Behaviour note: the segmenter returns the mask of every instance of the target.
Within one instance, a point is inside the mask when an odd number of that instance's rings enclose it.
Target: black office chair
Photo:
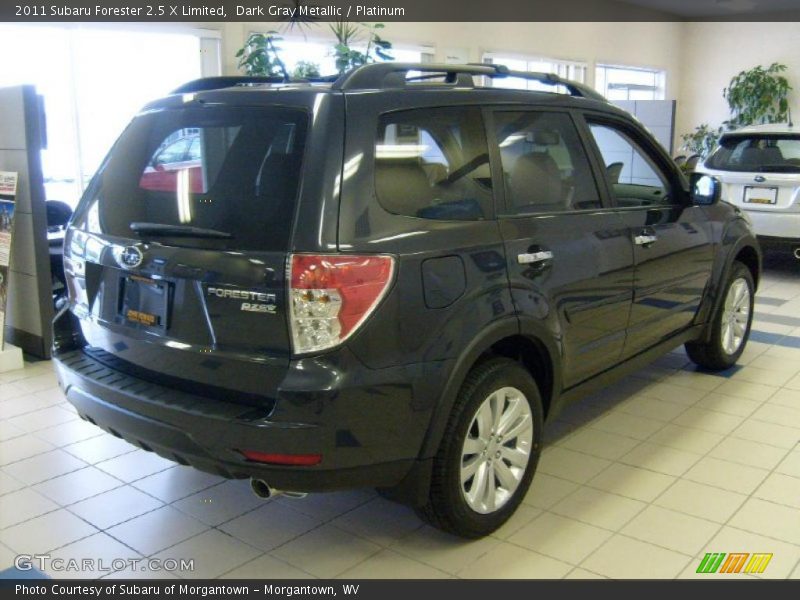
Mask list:
[[[52,280],[52,290],[54,302],[66,294],[66,282],[63,263],[63,241],[66,227],[73,214],[73,210],[68,204],[58,201],[46,201],[46,210],[47,234],[48,239]]]

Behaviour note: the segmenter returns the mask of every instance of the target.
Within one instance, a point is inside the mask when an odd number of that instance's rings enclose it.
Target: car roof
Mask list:
[[[768,124],[750,125],[731,131],[723,133],[723,137],[753,134],[785,134],[800,133],[800,131],[790,123],[774,123],[772,124]]]
[[[423,106],[428,105],[431,96],[453,105],[499,104],[518,105],[539,105],[563,108],[588,109],[638,121],[634,116],[609,102],[606,98],[585,84],[565,79],[551,73],[513,71],[502,65],[476,64],[457,65],[383,62],[364,65],[338,76],[325,77],[313,80],[286,80],[281,77],[225,76],[204,78],[189,82],[174,90],[171,95],[148,104],[142,112],[180,107],[190,102],[205,104],[234,104],[264,106],[279,104],[313,109],[320,95],[373,94],[386,97],[386,106],[396,104],[399,94],[408,99],[404,104],[414,104],[418,99]],[[551,86],[554,91],[522,89],[502,86],[506,78],[517,78]]]
[[[364,65],[338,76],[293,80],[289,77],[259,77],[229,76],[205,78],[189,82],[174,90],[172,94],[195,94],[210,91],[228,89],[266,91],[270,90],[338,93],[380,91],[403,93],[418,90],[444,91],[456,90],[463,94],[464,90],[503,89],[502,83],[497,87],[495,82],[510,78],[537,82],[542,85],[552,86],[553,90],[565,90],[569,96],[607,103],[603,96],[585,84],[565,79],[553,73],[518,71],[513,71],[500,64],[470,64],[458,65],[427,63],[406,63],[384,62]],[[530,94],[547,94],[553,92],[523,90]],[[476,85],[475,78],[479,78],[478,84],[491,82],[491,86]],[[513,88],[506,88],[512,93]]]
[[[319,95],[330,95],[347,96],[353,94],[372,94],[385,97],[385,104],[389,107],[396,107],[398,94],[415,99],[403,105],[414,104],[418,99],[422,107],[430,104],[428,99],[434,96],[449,105],[482,105],[497,104],[520,105],[539,105],[563,108],[579,108],[612,114],[635,120],[631,114],[605,100],[575,96],[567,93],[509,88],[476,86],[471,88],[427,85],[418,87],[414,85],[405,88],[336,90],[329,84],[289,83],[285,84],[263,83],[238,83],[221,87],[208,88],[194,92],[180,92],[151,102],[142,109],[141,113],[170,108],[181,108],[191,101],[209,105],[220,104],[259,106],[277,105],[302,107],[312,109]]]
[[[236,85],[193,92],[175,93],[151,102],[141,109],[139,115],[167,109],[180,109],[190,106],[202,105],[263,107],[282,106],[286,108],[293,107],[313,111],[320,96],[333,96],[346,97],[353,94],[368,94],[383,97],[380,103],[388,110],[399,108],[398,98],[401,94],[405,99],[401,104],[407,109],[414,108],[418,102],[420,108],[440,103],[450,106],[480,105],[537,106],[565,109],[581,109],[613,115],[630,120],[637,121],[636,117],[609,102],[574,96],[565,93],[479,86],[471,88],[425,86],[395,89],[349,90],[341,91],[332,89],[330,85],[289,83],[291,84],[258,84]]]
[[[396,79],[382,86],[381,73],[375,73],[377,65],[373,64],[351,71],[353,74],[372,66],[370,76],[347,82],[347,74],[336,81],[283,81],[279,78],[266,78],[234,76],[206,78],[190,82],[173,91],[171,95],[149,103],[141,112],[182,107],[188,102],[260,106],[279,105],[313,108],[320,95],[347,96],[353,94],[367,94],[384,97],[386,106],[395,106],[400,95],[408,100],[402,103],[407,106],[419,101],[421,106],[429,106],[431,98],[454,105],[485,105],[494,104],[551,106],[561,108],[587,109],[637,120],[632,115],[611,103],[594,90],[582,84],[562,79],[555,75],[539,73],[521,73],[523,77],[545,82],[553,86],[554,91],[521,89],[503,86],[503,77],[490,79],[491,85],[480,85],[481,81],[474,82],[470,73],[466,78],[460,75],[450,83],[410,82]],[[480,67],[471,65],[461,66],[457,65],[453,68],[475,69]],[[509,77],[517,77],[516,72],[510,72]],[[402,68],[419,66],[403,64]],[[384,68],[390,74],[397,73]]]

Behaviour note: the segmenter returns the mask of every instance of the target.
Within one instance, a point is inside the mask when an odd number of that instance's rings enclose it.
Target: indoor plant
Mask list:
[[[719,138],[723,131],[736,129],[748,125],[789,121],[788,92],[792,89],[786,77],[781,74],[787,70],[786,64],[774,63],[768,67],[758,66],[741,72],[734,76],[723,90],[723,95],[729,106],[730,116],[720,127],[714,128],[706,123],[697,126],[693,132],[682,135],[683,144],[682,148],[692,153],[706,157],[715,149]]]
[[[382,60],[394,60],[390,53],[392,46],[391,42],[382,38],[377,32],[384,28],[384,24],[380,23],[369,24],[365,23],[352,23],[345,20],[340,20],[328,24],[337,41],[334,47],[334,54],[336,61],[336,69],[341,73],[356,67],[375,61],[376,57]],[[367,44],[364,53],[354,48],[353,44],[362,40],[366,32]]]
[[[786,121],[788,117],[788,103],[787,96],[791,88],[786,77],[780,74],[787,70],[786,64],[774,63],[767,68],[757,66],[749,70],[740,72],[732,78],[729,84],[723,91],[723,95],[727,101],[731,112],[731,118],[726,123],[731,129],[753,124],[776,123]]]
[[[270,31],[265,34],[255,33],[251,34],[246,41],[244,46],[238,50],[235,56],[239,58],[238,67],[243,70],[248,76],[271,77],[282,77],[288,81],[289,76],[285,66],[279,55],[279,49],[275,44],[281,40],[276,31]]]
[[[321,76],[319,64],[309,61],[299,61],[296,65],[292,73],[293,78],[301,79],[318,78]]]
[[[683,143],[682,148],[691,154],[697,154],[705,157],[711,154],[716,147],[720,136],[723,130],[723,127],[712,128],[708,123],[703,123],[695,128],[693,132],[681,135],[681,139]]]

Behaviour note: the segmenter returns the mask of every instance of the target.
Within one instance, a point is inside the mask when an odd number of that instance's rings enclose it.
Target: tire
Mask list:
[[[685,348],[690,359],[699,366],[712,371],[724,370],[734,365],[740,357],[748,340],[752,323],[755,289],[752,275],[747,267],[737,260],[732,265],[728,278],[723,289],[723,298],[709,324],[710,334],[708,341],[694,341],[686,343]]]
[[[528,490],[540,456],[543,419],[542,403],[537,385],[529,373],[515,361],[504,358],[495,358],[479,364],[468,374],[454,405],[438,452],[434,459],[431,484],[427,504],[416,510],[421,518],[435,527],[464,538],[477,538],[490,534],[507,521],[517,508]],[[490,419],[499,412],[500,416],[499,432],[514,435],[505,439],[495,434],[496,428]],[[464,473],[474,473],[462,484],[462,468]],[[527,462],[523,461],[527,449]]]

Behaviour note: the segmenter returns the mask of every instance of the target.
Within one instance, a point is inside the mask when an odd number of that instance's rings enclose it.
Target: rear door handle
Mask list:
[[[658,240],[657,236],[648,234],[641,234],[634,237],[634,242],[636,245],[645,246],[654,243]]]
[[[554,254],[550,251],[537,251],[539,252],[527,253],[523,253],[518,255],[518,260],[519,264],[532,264],[541,262],[553,259]]]

